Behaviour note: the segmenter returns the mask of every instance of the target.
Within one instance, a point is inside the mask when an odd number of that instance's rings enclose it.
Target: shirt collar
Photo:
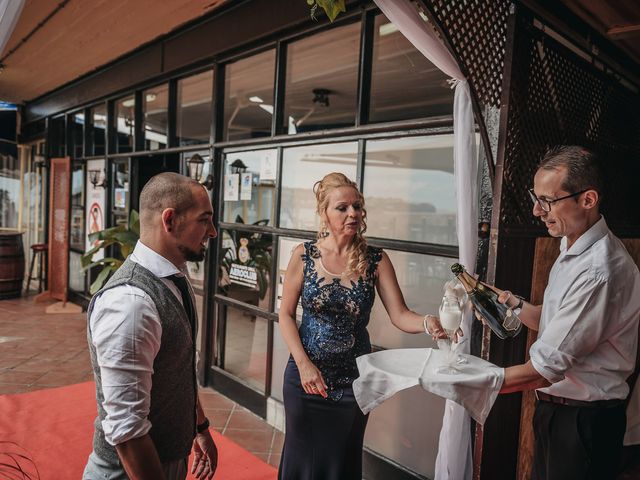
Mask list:
[[[604,216],[601,215],[600,219],[577,239],[573,245],[567,250],[567,237],[561,238],[560,251],[566,255],[580,255],[609,232]]]
[[[177,267],[170,261],[149,247],[145,245],[139,239],[132,253],[132,260],[144,267],[156,276],[162,278],[177,274],[180,275],[186,275],[186,263],[179,267]]]

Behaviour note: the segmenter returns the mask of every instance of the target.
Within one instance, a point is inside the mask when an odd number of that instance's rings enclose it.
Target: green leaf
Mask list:
[[[307,4],[310,6],[314,4],[315,2],[315,0],[307,0]]]
[[[96,279],[90,287],[90,294],[94,294],[100,290],[104,284],[108,277],[111,271],[111,267],[109,266],[103,269],[98,275]]]
[[[96,261],[86,265],[83,265],[82,270],[86,271],[98,266],[108,265],[111,268],[122,263],[122,260],[112,257],[108,257]]]
[[[345,1],[343,0],[317,0],[317,4],[322,7],[325,12],[329,18],[332,23],[340,12],[346,12]]]
[[[130,213],[128,227],[130,231],[131,231],[139,237],[140,233],[140,225],[139,214],[136,210],[132,209]]]

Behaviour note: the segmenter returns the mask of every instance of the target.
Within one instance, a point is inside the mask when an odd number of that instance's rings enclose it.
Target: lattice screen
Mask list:
[[[476,91],[482,105],[499,106],[500,102],[505,51],[507,26],[510,2],[506,0],[473,0],[469,1],[453,0],[431,0],[426,2],[435,19],[445,32],[457,56],[467,68],[469,75],[469,79]]]
[[[629,202],[640,183],[640,100],[638,96],[532,25],[529,18],[521,16],[517,23],[512,76],[509,94],[509,115],[506,136],[505,165],[501,219],[503,225],[529,228],[535,232],[541,227],[531,214],[531,204],[525,190],[532,186],[532,180],[539,160],[548,147],[559,144],[582,144],[595,149],[601,153],[608,180],[609,195],[605,194],[604,212],[609,224],[624,230],[635,223],[639,215],[630,206]]]

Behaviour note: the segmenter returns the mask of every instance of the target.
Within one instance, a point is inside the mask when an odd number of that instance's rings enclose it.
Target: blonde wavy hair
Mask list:
[[[365,200],[356,183],[352,181],[342,173],[337,172],[333,172],[328,174],[321,180],[315,183],[313,189],[317,200],[316,211],[320,218],[327,211],[329,201],[328,197],[331,192],[337,188],[348,186],[354,188],[358,195],[362,208],[362,219],[359,230],[353,239],[349,250],[346,274],[356,273],[358,275],[364,276],[367,270],[368,264],[367,255],[367,242],[363,235],[366,231],[366,219],[367,213],[365,208]],[[325,234],[321,227],[318,232],[318,239],[324,238]]]

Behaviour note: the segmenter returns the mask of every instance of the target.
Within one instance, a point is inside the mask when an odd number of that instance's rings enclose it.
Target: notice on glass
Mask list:
[[[248,172],[248,173],[241,173],[240,190],[240,200],[251,200],[252,190],[252,173]]]
[[[239,174],[230,174],[225,176],[224,201],[237,201],[239,197]]]
[[[260,166],[260,180],[263,181],[267,180],[272,181],[276,181],[277,159],[277,150],[266,150],[263,155],[261,159]]]
[[[114,191],[114,207],[120,209],[126,209],[126,204],[127,188],[115,188]]]

